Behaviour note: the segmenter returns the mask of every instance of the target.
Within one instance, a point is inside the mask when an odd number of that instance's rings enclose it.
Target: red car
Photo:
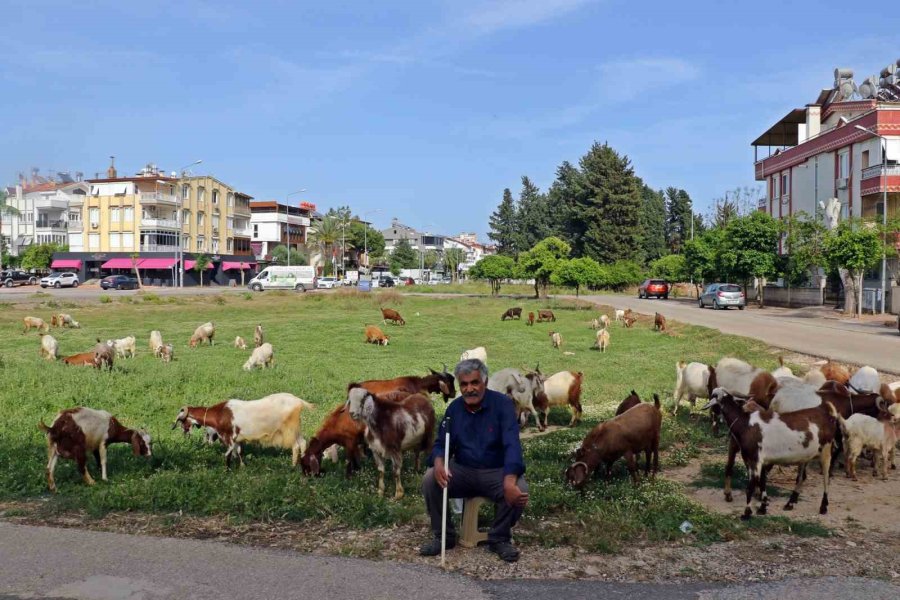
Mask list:
[[[648,279],[643,282],[639,288],[638,293],[638,298],[648,298],[652,296],[659,298],[667,299],[669,292],[669,285],[665,280],[657,279]]]

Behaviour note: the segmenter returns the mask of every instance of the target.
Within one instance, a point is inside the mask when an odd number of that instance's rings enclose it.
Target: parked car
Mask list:
[[[333,277],[322,277],[317,279],[317,289],[332,289],[338,285],[339,285],[337,278]]]
[[[112,289],[121,290],[132,290],[138,288],[138,283],[137,278],[127,275],[110,275],[100,280],[100,287],[104,290]]]
[[[410,277],[405,277],[400,279],[403,285],[405,285],[409,286],[416,285],[414,278]]]
[[[67,287],[78,287],[80,283],[76,273],[68,272],[55,272],[57,273],[52,273],[48,276],[41,279],[40,284],[41,288],[52,287],[56,288]]]
[[[0,281],[4,287],[12,287],[22,285],[35,285],[38,281],[37,276],[24,271],[11,269],[0,273]]]
[[[290,289],[304,292],[310,289],[315,289],[317,285],[317,279],[314,267],[310,266],[296,265],[292,266],[270,266],[259,273],[248,283],[248,288],[254,291],[261,291],[271,289]]]
[[[648,298],[652,296],[659,298],[667,299],[669,292],[669,285],[665,280],[659,279],[646,279],[640,286],[638,292],[638,298]]]
[[[395,281],[391,276],[386,276],[378,279],[378,287],[395,287]]]
[[[715,309],[726,309],[731,306],[735,306],[744,311],[746,304],[746,297],[741,287],[735,284],[723,283],[714,283],[708,285],[698,300],[698,304],[701,309],[711,305]]]

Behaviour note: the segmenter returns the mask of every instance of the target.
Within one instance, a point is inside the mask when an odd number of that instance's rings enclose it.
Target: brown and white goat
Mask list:
[[[323,456],[326,449],[334,445],[342,446],[345,450],[345,457],[347,462],[346,471],[347,479],[351,476],[354,470],[358,469],[363,454],[364,436],[366,425],[352,418],[346,406],[342,404],[331,412],[326,418],[317,432],[312,438],[300,461],[302,472],[307,475],[316,476],[321,474]]]
[[[528,314],[528,318],[526,324],[530,326],[533,326],[535,321],[535,317],[534,312],[529,312]]]
[[[775,465],[795,465],[799,466],[795,487],[783,510],[790,511],[798,500],[805,477],[806,464],[818,457],[821,463],[823,478],[823,494],[820,506],[820,514],[827,514],[829,474],[832,456],[832,445],[837,433],[837,422],[824,406],[782,414],[762,409],[756,402],[749,402],[744,406],[723,388],[715,388],[706,407],[718,406],[730,431],[729,456],[725,474],[725,500],[731,502],[731,480],[735,454],[740,452],[748,474],[748,485],[746,493],[746,507],[741,519],[748,520],[753,516],[752,501],[757,488],[761,493],[761,503],[757,510],[758,515],[766,515],[768,503],[766,481],[769,470]]]
[[[84,407],[62,410],[49,427],[41,421],[38,427],[46,434],[48,445],[48,462],[46,472],[48,486],[51,492],[56,492],[54,473],[58,458],[62,458],[75,460],[85,483],[90,486],[95,483],[87,468],[87,456],[89,452],[93,454],[100,469],[102,481],[107,481],[107,446],[113,443],[130,443],[136,456],[151,456],[151,437],[145,432],[126,428],[108,412]]]
[[[625,316],[623,319],[623,324],[625,328],[632,328],[638,318],[630,316]]]
[[[254,331],[254,343],[255,347],[261,346],[264,342],[264,336],[263,329],[261,324],[257,324]]]
[[[362,387],[374,394],[380,396],[394,392],[402,391],[409,394],[426,393],[440,393],[446,403],[456,396],[454,375],[448,372],[445,365],[442,373],[431,369],[429,374],[423,377],[413,376],[404,376],[386,380],[368,380],[348,384],[348,393],[352,388]]]
[[[399,312],[393,309],[389,309],[381,308],[381,312],[383,317],[383,324],[386,324],[387,321],[390,321],[394,324],[401,325],[405,325],[405,321],[399,313]]]
[[[654,395],[655,404],[639,403],[615,417],[594,427],[588,434],[575,454],[575,462],[565,471],[566,479],[573,487],[581,488],[602,463],[605,467],[605,474],[608,479],[611,473],[612,465],[620,458],[625,458],[633,484],[637,484],[637,457],[642,451],[645,456],[645,477],[650,474],[652,454],[652,468],[654,474],[658,472],[659,464],[659,444],[662,415],[658,396]]]
[[[655,330],[662,332],[666,332],[667,328],[666,318],[661,314],[657,312],[654,319],[654,326]]]
[[[194,348],[206,341],[212,346],[215,333],[215,327],[214,322],[208,322],[201,325],[196,328],[189,341],[189,347]]]
[[[714,369],[710,370],[707,384],[710,397],[713,390],[720,387],[725,389],[729,394],[745,399],[750,398],[760,405],[767,409],[778,388],[778,382],[770,372],[755,367],[738,359],[727,357],[719,360]]]
[[[415,467],[418,472],[421,453],[427,453],[431,448],[435,423],[435,415],[430,399],[423,394],[414,394],[399,400],[381,398],[362,388],[354,388],[348,392],[347,407],[353,419],[366,425],[365,439],[371,450],[379,473],[378,492],[380,496],[384,496],[385,486],[384,480],[385,462],[388,458],[392,461],[396,487],[394,499],[399,500],[405,495],[401,480],[402,462],[402,452],[409,450],[415,451]]]
[[[845,420],[835,409],[834,404],[826,403],[831,415],[838,420],[844,439],[846,473],[848,477],[857,480],[855,469],[856,461],[864,448],[869,448],[876,453],[873,457],[873,466],[877,475],[878,458],[881,458],[881,479],[887,480],[887,465],[893,462],[894,450],[900,435],[900,405],[878,398],[877,404],[879,411],[877,419],[857,412]]]
[[[247,345],[245,340],[240,336],[237,336],[234,341],[233,346],[235,348],[245,350],[247,349]]]
[[[543,414],[543,425],[546,429],[550,408],[556,406],[570,406],[573,415],[568,426],[573,427],[579,422],[583,411],[580,399],[582,389],[583,373],[572,371],[561,371],[549,377],[544,381],[543,388],[535,398],[534,405],[538,412]]]
[[[23,335],[33,328],[39,330],[37,331],[49,332],[49,327],[45,321],[40,318],[27,316],[23,318],[24,329],[23,327]]]
[[[372,325],[366,325],[364,333],[365,342],[374,344],[387,346],[389,342],[389,338],[379,327]]]
[[[538,311],[537,322],[541,322],[548,321],[555,322],[556,318],[552,310],[547,309]]]

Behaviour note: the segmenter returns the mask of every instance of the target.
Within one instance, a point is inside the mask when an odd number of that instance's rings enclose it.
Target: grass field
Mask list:
[[[611,350],[603,355],[590,349],[594,336],[587,323],[595,314],[586,303],[520,301],[526,311],[552,305],[559,322],[526,327],[523,321],[499,322],[510,300],[404,297],[390,290],[380,297],[353,293],[296,295],[292,293],[236,294],[198,298],[161,298],[148,294],[126,303],[115,297],[99,303],[60,306],[52,300],[27,308],[5,305],[0,316],[0,488],[0,500],[48,498],[44,476],[46,444],[36,425],[41,417],[48,423],[59,409],[82,405],[109,410],[128,426],[145,426],[154,437],[154,455],[150,461],[133,457],[125,445],[110,449],[109,482],[84,487],[72,461],[62,461],[56,472],[59,493],[43,504],[46,511],[81,509],[98,516],[114,510],[225,516],[234,521],[326,519],[338,525],[366,528],[413,521],[424,523],[424,508],[418,489],[422,473],[414,473],[409,459],[403,476],[408,496],[399,502],[375,496],[375,470],[369,460],[360,475],[349,481],[329,463],[326,477],[310,480],[290,468],[290,452],[245,446],[246,468],[225,471],[222,446],[205,446],[198,435],[188,438],[170,428],[180,405],[211,405],[229,398],[253,399],[285,390],[316,404],[317,409],[303,414],[303,432],[308,441],[327,412],[343,400],[348,381],[424,373],[428,367],[452,366],[462,350],[484,344],[491,369],[540,365],[545,374],[564,369],[584,370],[585,423],[524,443],[532,501],[517,531],[517,541],[548,545],[575,544],[594,551],[613,551],[626,541],[680,539],[679,524],[690,519],[696,541],[706,542],[744,535],[747,529],[734,518],[713,514],[685,498],[679,485],[661,478],[632,488],[620,463],[613,482],[594,481],[581,494],[566,487],[562,478],[571,451],[597,421],[610,416],[632,387],[646,400],[655,392],[669,402],[677,359],[712,361],[731,354],[771,368],[776,360],[761,343],[675,323],[672,336],[655,333],[646,319],[630,330],[613,327]],[[119,361],[110,373],[40,361],[37,334],[21,335],[21,317],[31,314],[45,319],[63,309],[83,324],[82,330],[53,330],[63,355],[87,351],[95,340],[134,334],[138,339],[138,358]],[[712,447],[724,455],[724,440],[709,437],[706,421],[692,421],[683,410],[678,420],[664,418],[662,469],[683,464]],[[231,347],[236,334],[251,340],[254,324],[261,322],[277,353],[275,369],[248,373],[240,369],[248,353]],[[380,322],[379,304],[398,308],[408,322],[405,327],[383,326],[392,339],[388,348],[362,343],[363,325]],[[175,361],[167,365],[153,358],[147,346],[150,329],[160,329],[165,341],[175,343]],[[209,319],[217,324],[216,344],[189,351],[186,343],[195,326]],[[787,519],[757,519],[754,526],[767,531],[788,531]],[[552,328],[561,332],[571,357],[552,349],[547,333]],[[550,424],[568,424],[569,412],[555,408]],[[433,403],[439,416],[445,406],[436,396]],[[386,489],[394,490],[390,474]]]

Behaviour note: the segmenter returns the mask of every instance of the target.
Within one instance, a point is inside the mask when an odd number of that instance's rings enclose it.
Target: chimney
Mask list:
[[[821,107],[809,105],[806,110],[806,128],[804,139],[797,141],[800,143],[819,134],[821,130]]]
[[[110,155],[111,163],[107,171],[107,178],[113,179],[117,177],[117,173],[116,169],[114,165],[114,161],[115,157]]]

